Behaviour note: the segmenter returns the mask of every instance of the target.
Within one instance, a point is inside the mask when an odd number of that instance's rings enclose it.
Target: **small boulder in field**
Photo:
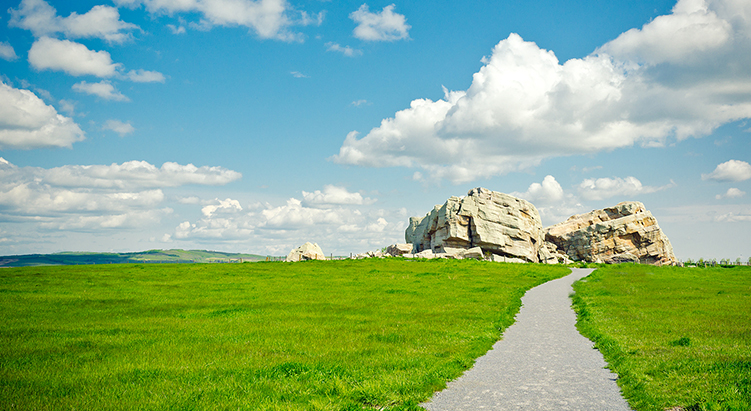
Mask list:
[[[402,256],[405,254],[411,253],[413,246],[409,242],[405,244],[395,244],[388,246],[386,250],[386,254],[393,256]]]
[[[288,262],[294,262],[310,260],[325,260],[326,258],[318,244],[314,243],[307,242],[299,247],[290,251],[290,252],[284,261]]]

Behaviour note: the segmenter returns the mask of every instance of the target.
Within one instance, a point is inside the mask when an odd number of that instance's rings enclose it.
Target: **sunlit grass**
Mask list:
[[[525,264],[502,264],[473,261],[410,261],[390,259],[378,260],[218,265],[119,265],[18,268],[0,270],[0,409],[215,409],[308,410],[417,409],[417,405],[473,364],[473,360],[487,351],[513,319],[525,289],[569,273],[566,267]]]
[[[583,334],[593,340],[615,372],[619,375],[619,384],[631,406],[638,410],[663,410],[678,406],[688,410],[751,410],[751,267],[717,268],[688,268],[621,265],[600,268],[584,281],[575,284],[575,307],[579,316],[578,327]]]

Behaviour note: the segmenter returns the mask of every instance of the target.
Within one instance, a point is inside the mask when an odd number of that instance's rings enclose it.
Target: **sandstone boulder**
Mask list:
[[[543,229],[537,208],[529,202],[503,193],[491,191],[484,188],[476,188],[469,191],[466,197],[451,197],[442,205],[438,205],[423,218],[412,217],[405,233],[406,242],[413,244],[412,253],[419,255],[424,251],[429,250],[434,253],[445,253],[458,255],[466,250],[476,247],[481,248],[481,254],[488,253],[529,262],[540,262],[539,252],[544,243]]]
[[[411,253],[413,248],[412,244],[406,243],[408,244],[395,244],[391,245],[386,248],[386,254],[393,256],[401,256],[408,253]]]
[[[640,202],[623,202],[613,207],[573,216],[564,222],[548,227],[545,231],[545,238],[551,248],[575,261],[583,261],[601,263],[637,262],[656,265],[675,264],[676,260],[669,240],[659,227],[655,218]]]
[[[310,260],[325,260],[326,258],[323,252],[319,246],[315,243],[306,242],[306,243],[299,247],[295,249],[291,250],[285,260],[287,262],[294,262]]]

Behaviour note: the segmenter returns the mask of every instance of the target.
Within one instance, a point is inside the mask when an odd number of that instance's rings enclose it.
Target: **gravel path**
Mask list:
[[[581,335],[575,328],[576,317],[571,305],[569,295],[572,291],[571,285],[577,280],[590,274],[593,269],[572,269],[572,274],[560,279],[554,280],[529,290],[522,299],[523,306],[516,318],[516,322],[505,331],[502,337],[486,355],[477,359],[475,366],[458,379],[449,383],[448,388],[435,394],[429,402],[422,404],[423,408],[433,411],[488,410],[630,410],[615,381],[616,375],[604,368],[606,364],[600,352],[593,348],[593,343]]]

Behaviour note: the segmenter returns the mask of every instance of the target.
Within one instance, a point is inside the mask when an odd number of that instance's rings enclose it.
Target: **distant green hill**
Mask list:
[[[233,263],[263,261],[268,257],[254,254],[230,253],[202,250],[188,250],[175,249],[171,250],[153,250],[129,253],[99,253],[77,252],[66,252],[50,254],[38,254],[7,256],[0,257],[0,267],[12,267],[58,265],[110,264],[115,263]],[[269,257],[274,260],[280,257]]]

